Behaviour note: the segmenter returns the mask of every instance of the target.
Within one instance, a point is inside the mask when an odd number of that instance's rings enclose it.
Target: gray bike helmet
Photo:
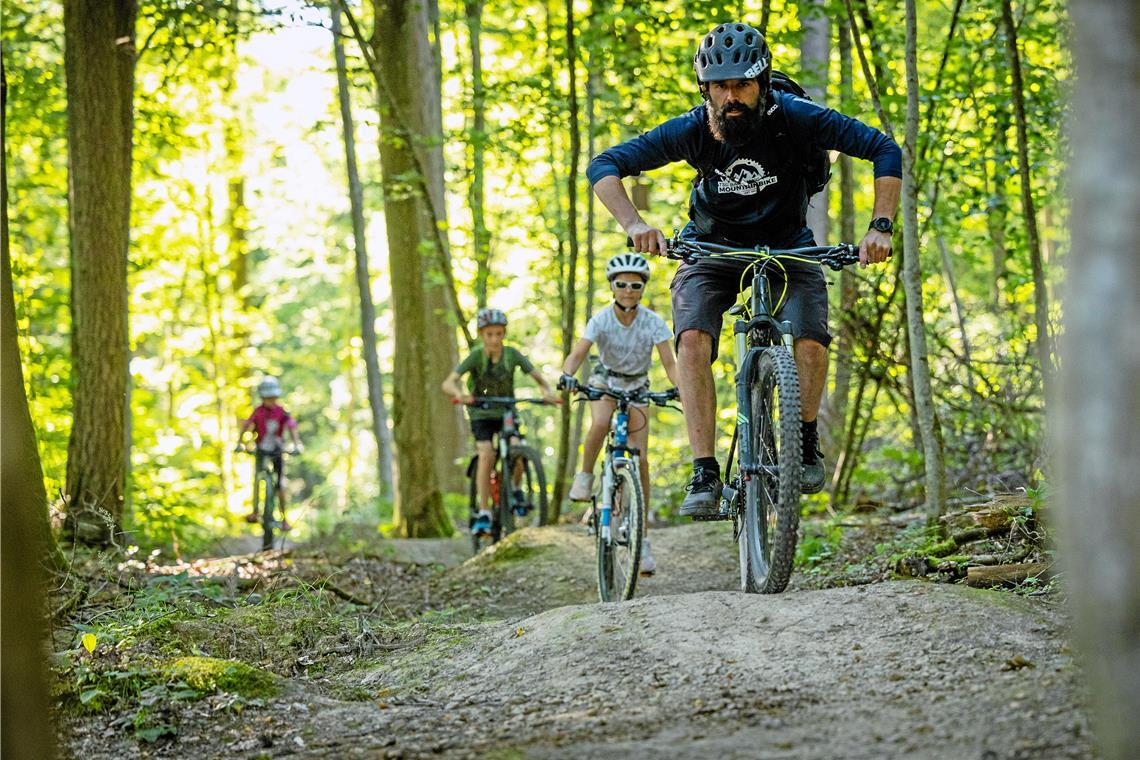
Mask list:
[[[622,253],[611,258],[607,265],[605,272],[608,281],[612,282],[618,274],[629,273],[638,275],[647,283],[649,279],[650,272],[647,260],[641,255],[634,253]]]
[[[703,85],[711,81],[723,81],[737,79],[758,79],[766,92],[771,70],[771,54],[763,35],[753,27],[742,23],[731,23],[717,26],[702,39],[694,56],[694,67],[698,83]]]
[[[500,325],[505,327],[508,323],[507,315],[502,310],[490,308],[482,308],[477,313],[477,329],[481,329],[486,326],[491,325]]]
[[[257,388],[258,395],[263,398],[278,398],[282,395],[281,391],[281,387],[277,378],[272,376],[265,376],[260,382]]]

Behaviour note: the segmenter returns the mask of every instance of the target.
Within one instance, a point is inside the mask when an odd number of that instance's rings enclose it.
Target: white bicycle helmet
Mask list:
[[[646,283],[650,276],[649,264],[643,256],[635,253],[621,253],[611,258],[606,267],[606,274],[607,280],[612,282],[618,274],[629,273],[640,275]]]
[[[507,315],[502,310],[490,308],[482,308],[477,313],[477,329],[481,329],[486,326],[491,325],[500,325],[505,327],[508,323]]]
[[[281,387],[277,378],[273,376],[265,376],[260,382],[257,387],[258,395],[263,398],[278,398],[282,395],[281,391]]]

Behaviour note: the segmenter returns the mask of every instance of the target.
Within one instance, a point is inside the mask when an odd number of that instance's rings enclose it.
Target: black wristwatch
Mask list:
[[[872,229],[889,234],[893,232],[893,223],[891,219],[886,217],[877,217],[872,219],[868,229]]]

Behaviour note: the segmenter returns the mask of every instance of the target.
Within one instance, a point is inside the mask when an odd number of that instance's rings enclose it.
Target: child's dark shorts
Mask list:
[[[471,419],[470,422],[471,431],[476,441],[491,441],[494,433],[502,432],[504,419],[501,417],[486,419]]]

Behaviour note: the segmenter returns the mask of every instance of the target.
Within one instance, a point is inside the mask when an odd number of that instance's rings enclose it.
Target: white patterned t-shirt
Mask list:
[[[632,376],[643,378],[651,366],[653,349],[656,345],[673,337],[672,331],[660,316],[644,306],[639,306],[634,320],[627,327],[619,321],[614,307],[610,306],[591,317],[587,324],[583,337],[597,346],[601,363],[605,368],[632,378],[610,378],[611,386],[624,386],[632,382],[636,385],[644,384],[644,379],[633,381]],[[598,373],[599,368],[595,367],[594,375]]]

